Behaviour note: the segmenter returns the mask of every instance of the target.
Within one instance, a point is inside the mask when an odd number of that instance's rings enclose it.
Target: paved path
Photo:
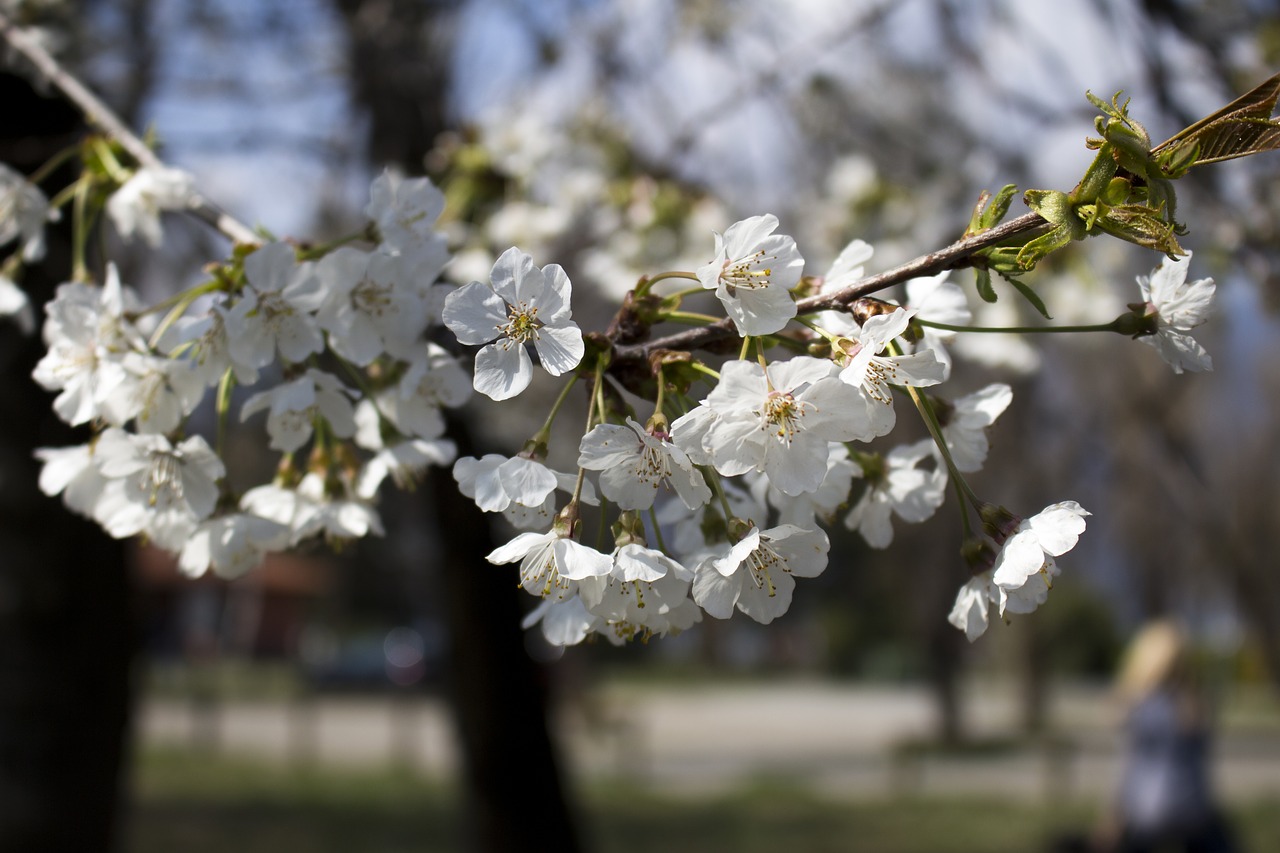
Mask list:
[[[1119,767],[1113,708],[1101,691],[1078,688],[1057,691],[1052,717],[1061,749],[993,750],[980,756],[904,758],[903,743],[928,737],[933,725],[933,706],[923,688],[798,684],[646,689],[634,686],[593,691],[589,701],[566,706],[556,718],[571,769],[581,778],[620,777],[670,791],[711,791],[742,783],[754,775],[793,780],[834,796],[871,797],[900,793],[954,793],[979,791],[1017,797],[1105,796],[1114,790]],[[415,697],[350,698],[328,697],[305,702],[236,703],[205,711],[175,700],[152,700],[144,704],[140,732],[143,745],[214,743],[229,753],[271,758],[366,765],[401,761],[431,775],[450,776],[458,769],[457,745],[447,707],[438,699]],[[1216,776],[1224,797],[1280,796],[1280,710],[1273,706],[1250,718],[1230,719],[1218,742]],[[1009,695],[996,691],[971,690],[964,704],[970,732],[995,739],[1014,729],[1015,707]]]

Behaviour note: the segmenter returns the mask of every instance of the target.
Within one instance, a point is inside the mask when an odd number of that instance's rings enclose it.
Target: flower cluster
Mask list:
[[[575,644],[594,634],[615,642],[679,632],[707,615],[725,620],[737,612],[765,624],[789,610],[797,578],[815,577],[826,569],[830,541],[822,526],[842,521],[874,547],[886,548],[893,539],[892,517],[911,524],[927,520],[943,504],[951,479],[982,468],[988,453],[987,431],[1013,399],[1008,385],[994,384],[953,400],[925,393],[950,377],[949,328],[969,318],[963,291],[943,275],[909,282],[906,305],[866,299],[854,310],[800,315],[795,291],[804,280],[811,291],[834,293],[861,278],[872,248],[859,240],[849,245],[821,281],[802,279],[803,261],[793,239],[776,233],[777,218],[758,215],[714,236],[713,259],[688,276],[713,293],[743,339],[742,356],[688,370],[682,359],[654,366],[658,397],[648,417],[609,389],[607,352],[584,362],[575,373],[591,381],[589,428],[578,444],[577,475],[548,467],[548,437],[560,403],[519,455],[459,458],[453,469],[461,491],[486,512],[500,513],[521,532],[488,555],[494,564],[518,564],[521,587],[543,600],[525,621],[555,645]],[[552,376],[569,372],[585,352],[569,313],[569,280],[556,265],[539,270],[528,257],[510,249],[494,265],[489,282],[468,284],[445,299],[444,321],[463,343],[483,347],[476,356],[475,388],[497,400],[523,392],[530,380],[529,343]],[[1028,579],[1057,572],[1052,560],[1070,547],[1051,539],[1033,568],[1024,564],[1026,534],[1006,530],[990,538],[1001,549],[990,585],[1002,613],[1027,612],[1047,593]],[[905,395],[923,415],[931,437],[880,450],[871,444],[896,430],[896,402]],[[616,513],[611,543],[584,542],[583,513]],[[807,328],[786,337],[805,352],[786,355],[779,336],[794,321]],[[691,394],[699,377],[712,380],[704,396]]]
[[[119,538],[138,535],[177,554],[183,571],[236,576],[258,564],[268,551],[284,549],[316,534],[337,539],[383,533],[374,498],[387,476],[405,483],[429,465],[449,465],[457,454],[445,431],[441,408],[462,405],[471,395],[469,376],[454,357],[425,336],[440,321],[437,279],[450,255],[436,227],[444,197],[429,181],[384,173],[373,182],[368,213],[380,240],[368,250],[344,246],[313,260],[293,245],[273,241],[252,248],[203,284],[159,306],[146,307],[111,265],[102,284],[64,283],[46,308],[43,336],[48,349],[33,377],[55,393],[54,410],[68,424],[94,426],[94,436],[83,446],[43,450],[42,487]],[[236,495],[229,487],[225,460],[197,429],[199,406],[213,396],[216,418],[225,422],[237,407],[236,386],[250,391],[237,405],[241,422],[264,413],[267,444],[282,455],[274,480]],[[175,170],[140,170],[108,200],[106,210],[123,235],[140,234],[150,243],[160,242],[159,212],[189,203],[190,178]]]
[[[210,280],[157,306],[145,306],[110,265],[101,285],[68,281],[47,307],[43,333],[48,350],[34,373],[62,420],[94,429],[86,445],[42,450],[41,487],[118,537],[139,535],[175,553],[184,572],[238,576],[275,551],[316,535],[338,539],[383,533],[375,498],[386,477],[405,484],[428,466],[450,466],[461,494],[517,531],[487,557],[494,565],[517,564],[520,586],[542,600],[525,622],[554,644],[569,645],[598,634],[616,643],[680,632],[708,616],[771,622],[790,609],[796,580],[824,572],[831,543],[823,527],[841,523],[876,549],[891,545],[897,523],[924,523],[955,493],[966,533],[962,551],[974,575],[960,590],[949,620],[972,640],[987,630],[992,604],[1001,616],[1031,612],[1046,600],[1061,557],[1076,545],[1089,512],[1067,500],[1026,519],[976,497],[964,478],[986,464],[990,429],[1013,399],[1009,386],[997,383],[966,393],[936,393],[952,379],[951,343],[972,319],[964,291],[944,273],[906,281],[899,300],[844,296],[863,276],[873,248],[853,240],[821,276],[805,276],[801,252],[772,215],[754,216],[713,234],[709,260],[692,271],[643,278],[615,321],[633,347],[664,321],[711,323],[716,318],[680,310],[685,298],[717,304],[740,339],[735,358],[646,348],[647,377],[615,370],[620,341],[610,334],[585,338],[572,316],[570,276],[514,247],[499,254],[482,279],[455,287],[440,280],[453,255],[438,226],[445,197],[430,181],[383,174],[373,182],[367,209],[372,244],[309,248],[276,241],[241,246]],[[1186,258],[1139,280],[1142,301],[1101,330],[1120,331],[1153,345],[1177,372],[1210,368],[1208,355],[1187,333],[1205,319],[1214,282],[1186,282]],[[457,458],[441,409],[463,405],[475,390],[494,401],[510,401],[531,387],[535,365],[568,383],[520,454]],[[170,169],[142,169],[120,183],[104,208],[120,235],[160,244],[160,211],[185,209],[195,199],[189,175]],[[24,257],[38,257],[50,206],[21,176],[0,171],[0,244],[18,240]],[[230,488],[220,437],[235,412],[282,456],[273,480],[237,494]],[[588,423],[568,464],[550,464],[551,432],[573,382],[587,386]],[[13,281],[0,277],[0,313],[31,325],[30,307]],[[201,433],[201,406],[212,397],[219,438],[212,446]],[[908,405],[928,435],[893,439]],[[445,330],[472,352],[470,369],[442,345]],[[663,297],[654,285],[682,278],[699,286]],[[584,529],[612,532],[588,542]]]

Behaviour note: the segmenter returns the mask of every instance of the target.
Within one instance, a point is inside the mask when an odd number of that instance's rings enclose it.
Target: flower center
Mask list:
[[[769,261],[776,260],[776,256],[767,255],[763,249],[747,257],[737,260],[725,259],[720,278],[725,284],[729,294],[733,295],[737,288],[756,289],[768,287],[771,283],[772,268],[763,265]]]
[[[544,325],[538,318],[538,308],[522,302],[518,306],[507,304],[508,322],[499,328],[500,334],[516,343],[523,344],[537,339],[539,329]]]
[[[817,408],[811,403],[795,399],[791,393],[774,390],[769,392],[763,412],[764,427],[774,434],[779,439],[788,444],[803,427],[802,420],[808,409]]]

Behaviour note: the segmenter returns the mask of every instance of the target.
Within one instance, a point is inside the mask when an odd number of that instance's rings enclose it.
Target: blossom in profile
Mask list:
[[[827,534],[819,529],[810,530],[791,525],[780,525],[764,532],[752,526],[740,540],[701,562],[697,567],[692,589],[693,598],[708,614],[719,619],[729,618],[735,608],[761,624],[767,624],[788,610],[792,599],[796,577],[816,577],[826,568],[829,545]]]
[[[443,321],[464,345],[484,345],[475,358],[474,388],[494,400],[505,400],[520,394],[532,380],[532,364],[525,345],[532,343],[545,370],[556,377],[578,366],[586,349],[579,327],[571,320],[571,282],[561,267],[553,264],[539,269],[528,255],[513,247],[505,252],[495,261],[488,283],[474,281],[449,294],[443,309]]]
[[[1187,283],[1186,279],[1191,257],[1189,253],[1176,259],[1163,258],[1161,264],[1149,277],[1141,276],[1137,279],[1144,302],[1130,307],[1141,312],[1147,327],[1139,333],[1138,339],[1155,349],[1176,373],[1210,371],[1213,363],[1207,351],[1188,333],[1208,319],[1216,285],[1212,278],[1204,278]]]
[[[839,374],[842,381],[860,390],[863,410],[857,419],[864,428],[856,438],[865,441],[889,433],[896,422],[891,385],[907,385],[921,387],[937,384],[945,379],[947,371],[945,365],[937,359],[935,352],[927,349],[912,353],[893,354],[887,350],[890,344],[906,330],[914,313],[900,308],[868,317],[856,333],[842,339],[838,346],[837,361],[842,367]]]
[[[140,235],[153,249],[160,246],[163,234],[160,219],[160,212],[186,209],[194,198],[194,177],[189,173],[173,167],[142,167],[113,193],[106,203],[106,211],[120,235],[128,240]]]
[[[28,181],[25,176],[0,162],[0,247],[17,238],[22,247],[22,259],[31,264],[44,258],[46,248],[44,230],[47,221],[58,218],[58,212],[49,208],[48,200],[40,189]]]
[[[1045,601],[1052,580],[1059,572],[1054,559],[1073,549],[1086,526],[1085,517],[1090,514],[1074,501],[1052,504],[1036,515],[1021,521],[1011,535],[1005,540],[993,566],[992,582],[999,588],[1000,612],[1029,613]]]
[[[354,407],[352,401],[354,393],[335,376],[315,368],[310,368],[302,376],[267,391],[259,392],[246,400],[241,410],[241,421],[246,420],[258,411],[268,410],[267,429],[271,438],[270,445],[273,449],[289,452],[298,450],[311,438],[316,418],[323,418],[332,434],[340,438],[351,438],[355,432]]]
[[[695,271],[704,289],[713,290],[741,335],[765,335],[780,331],[798,312],[790,291],[799,281],[804,262],[793,239],[789,236],[772,234],[779,224],[775,215],[768,214],[747,218],[730,226],[723,235],[715,233],[715,258]]]
[[[872,472],[863,472],[868,478],[867,488],[845,519],[845,526],[860,533],[869,546],[880,549],[889,547],[893,539],[892,514],[910,523],[920,523],[931,517],[944,500],[948,479],[945,467],[940,465],[930,468],[920,467],[920,462],[932,458],[935,446],[932,439],[927,438],[913,444],[895,448],[871,466]]]
[[[710,501],[712,494],[703,477],[685,452],[671,442],[669,435],[664,432],[657,434],[650,433],[635,420],[627,418],[626,425],[598,424],[581,439],[578,466],[600,472],[600,491],[623,510],[651,508],[661,486],[672,488],[687,508],[694,509]]]

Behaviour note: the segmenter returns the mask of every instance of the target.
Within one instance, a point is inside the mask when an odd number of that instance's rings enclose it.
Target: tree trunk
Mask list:
[[[58,500],[45,497],[36,486],[40,465],[33,455],[36,448],[81,443],[88,437],[63,425],[51,412],[51,397],[30,378],[43,349],[39,335],[21,336],[11,321],[0,321],[0,506],[0,728],[0,849],[19,851],[108,851],[116,849],[122,774],[131,704],[130,666],[135,644],[130,587],[122,545],[106,538],[95,526],[67,513]],[[38,95],[23,78],[0,73],[0,100],[12,118],[0,132],[0,160],[28,174],[81,131],[80,116],[60,101]],[[48,228],[48,253],[42,265],[27,270],[21,281],[35,306],[43,305],[69,271],[69,241],[65,222],[60,229]],[[48,186],[61,187],[75,176],[61,173]]]

